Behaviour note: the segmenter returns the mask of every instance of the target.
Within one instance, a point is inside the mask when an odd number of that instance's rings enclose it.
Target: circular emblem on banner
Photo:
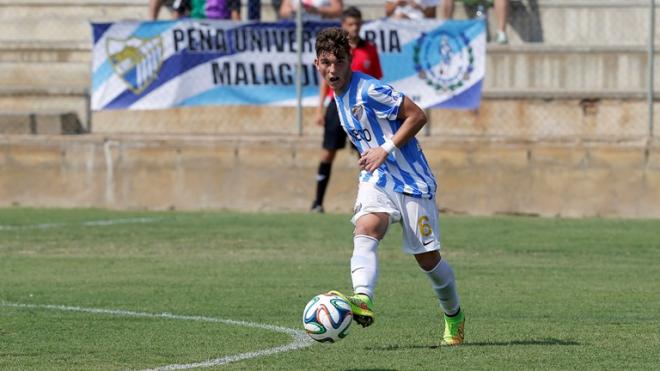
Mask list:
[[[414,67],[419,77],[438,92],[452,92],[462,87],[474,70],[474,53],[467,37],[464,33],[456,35],[443,30],[436,30],[429,33],[423,33],[417,41],[413,51],[413,57]]]

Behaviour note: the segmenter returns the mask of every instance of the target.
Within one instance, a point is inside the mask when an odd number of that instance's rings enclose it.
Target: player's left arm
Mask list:
[[[368,149],[363,153],[358,162],[361,169],[371,172],[375,171],[378,167],[384,163],[387,157],[393,150],[402,146],[417,134],[427,122],[427,117],[423,110],[407,97],[404,96],[396,118],[402,122],[401,126],[396,132],[391,139],[387,141],[382,145],[378,147]]]
[[[401,148],[405,143],[416,135],[426,124],[428,120],[424,111],[408,97],[404,96],[403,101],[400,107],[397,117],[402,123],[401,127],[397,131],[391,139],[396,148]]]

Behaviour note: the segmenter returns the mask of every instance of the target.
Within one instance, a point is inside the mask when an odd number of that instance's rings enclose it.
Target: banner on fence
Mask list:
[[[296,102],[296,74],[297,52],[295,22],[263,23],[188,20],[177,21],[93,23],[92,110],[122,109],[157,109],[203,105],[265,105],[294,106]],[[385,81],[410,97],[423,108],[437,107],[471,109],[479,106],[485,66],[485,26],[483,21],[396,21],[383,19],[365,23],[362,30],[363,37],[375,43],[378,48]],[[301,46],[303,63],[301,77],[304,106],[318,105],[318,89],[320,77],[314,66],[314,46],[316,33],[325,27],[338,25],[330,22],[305,22]]]

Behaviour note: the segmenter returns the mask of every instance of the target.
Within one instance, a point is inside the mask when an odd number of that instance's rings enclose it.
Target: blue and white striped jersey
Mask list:
[[[349,87],[339,96],[335,91],[335,98],[342,126],[357,149],[362,153],[367,149],[381,146],[386,140],[391,139],[402,123],[397,117],[404,95],[393,88],[368,75],[358,72],[353,72]],[[424,198],[433,198],[436,192],[437,184],[426,159],[416,138],[412,138],[400,148],[393,151],[379,168],[372,173],[363,170],[360,174],[360,182],[367,182],[372,183],[382,188],[415,197]]]

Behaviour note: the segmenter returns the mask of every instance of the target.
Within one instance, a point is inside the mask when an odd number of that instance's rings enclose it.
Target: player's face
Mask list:
[[[349,56],[344,53],[344,55],[336,56],[334,54],[326,52],[322,52],[315,61],[316,66],[322,76],[331,88],[336,92],[340,92],[344,91],[350,81],[351,73],[351,61]]]
[[[361,27],[361,19],[352,17],[347,17],[342,21],[341,25],[344,30],[347,31],[351,40],[356,40],[358,39]]]

